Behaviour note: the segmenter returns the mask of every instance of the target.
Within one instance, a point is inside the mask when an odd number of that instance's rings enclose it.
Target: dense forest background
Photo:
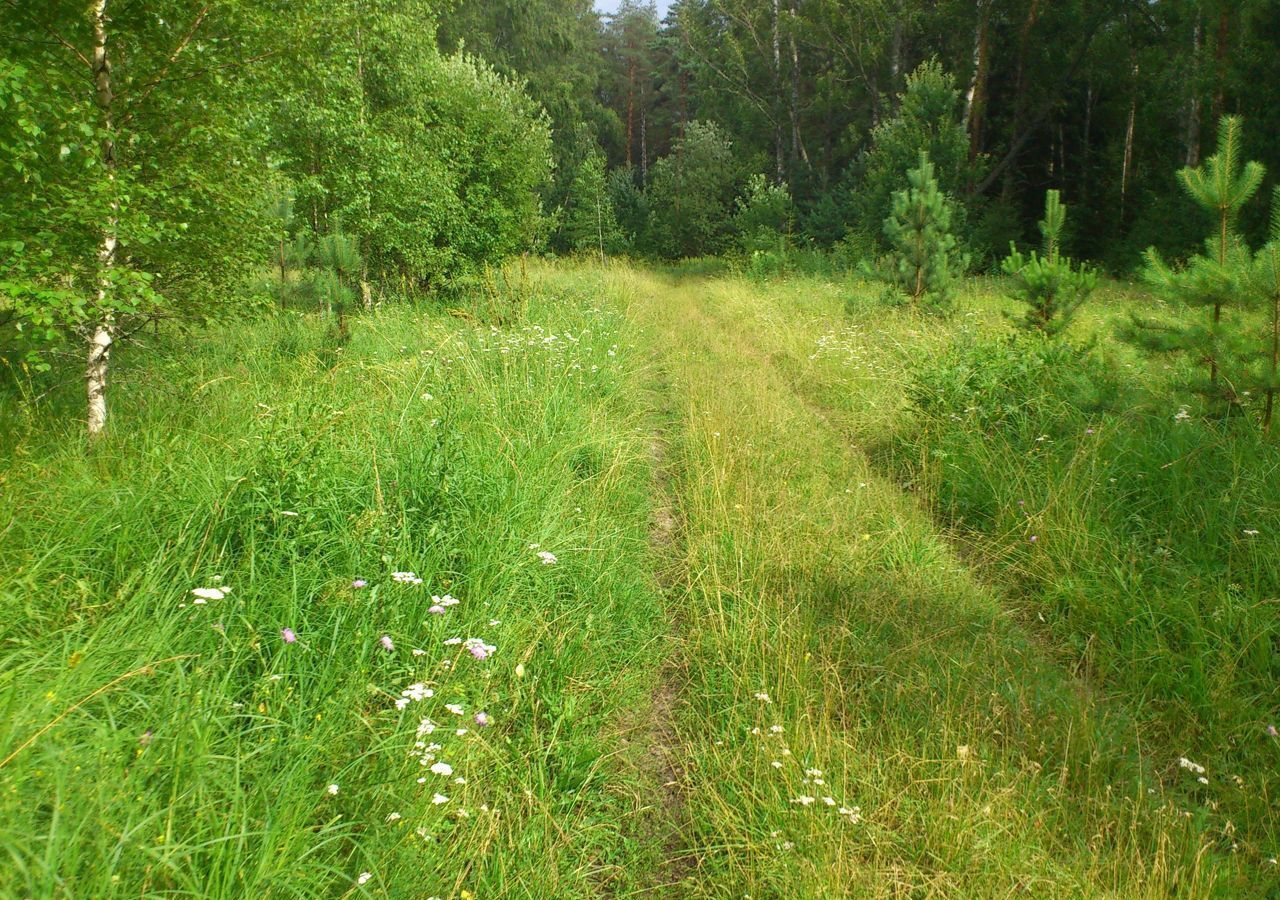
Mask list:
[[[1012,240],[1032,236],[1046,189],[1058,188],[1074,209],[1072,251],[1126,272],[1149,244],[1179,255],[1199,243],[1205,227],[1193,204],[1173,188],[1173,172],[1206,156],[1222,114],[1241,114],[1246,122],[1245,156],[1280,172],[1280,115],[1266,85],[1280,83],[1280,6],[1270,0],[1073,0],[1051,3],[1040,0],[859,0],[678,0],[660,22],[653,5],[628,1],[601,23],[586,0],[491,3],[464,2],[441,32],[442,46],[464,43],[520,78],[552,115],[559,167],[554,203],[572,201],[570,187],[583,157],[599,144],[613,173],[609,190],[624,230],[642,251],[706,252],[716,243],[667,246],[635,215],[636,192],[648,192],[653,210],[665,204],[666,181],[685,153],[705,152],[706,133],[690,125],[709,122],[732,151],[725,158],[740,189],[753,172],[785,186],[794,204],[794,229],[805,240],[826,247],[845,239],[878,240],[888,194],[899,187],[920,143],[932,143],[944,188],[964,200],[976,262],[990,262]],[[904,108],[901,97],[913,72],[929,62],[941,67],[944,83],[921,91],[923,103]],[[1246,231],[1256,237],[1265,225],[1265,204],[1247,214]]]
[[[655,5],[628,1],[604,16],[587,0],[304,0],[4,1],[0,6],[0,142],[7,187],[0,199],[0,348],[10,370],[42,371],[59,352],[88,361],[92,431],[112,346],[139,328],[162,321],[197,322],[288,304],[331,311],[475,285],[487,266],[514,253],[536,251],[674,258],[730,253],[815,254],[850,271],[886,250],[885,221],[921,151],[927,151],[958,242],[954,260],[970,271],[996,271],[1011,242],[1031,242],[1049,189],[1074,210],[1061,241],[1067,251],[1119,275],[1134,271],[1150,245],[1176,260],[1194,252],[1211,226],[1209,215],[1176,186],[1174,173],[1207,157],[1224,115],[1242,119],[1239,156],[1266,165],[1265,199],[1280,171],[1280,114],[1272,86],[1280,83],[1280,4],[1273,0],[944,0],[677,0],[660,20]],[[1265,237],[1268,204],[1254,201],[1240,210],[1240,235],[1253,246]]]

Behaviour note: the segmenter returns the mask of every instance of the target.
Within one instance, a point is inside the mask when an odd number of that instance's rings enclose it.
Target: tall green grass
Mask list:
[[[69,401],[22,414],[6,400],[12,445],[0,468],[0,890],[3,896],[459,896],[594,896],[634,884],[655,851],[633,837],[647,812],[646,784],[615,750],[632,709],[644,706],[655,674],[649,647],[663,627],[646,551],[650,488],[649,423],[636,386],[638,359],[624,320],[586,295],[533,296],[527,320],[502,328],[401,308],[352,320],[350,343],[339,347],[325,322],[287,313],[265,323],[161,340],[118,375],[112,435],[86,453]],[[453,640],[477,638],[497,651],[479,660]],[[227,594],[198,604],[193,589],[218,587]],[[461,601],[433,614],[433,594]],[[423,584],[397,582],[392,572],[414,572]]]
[[[1140,709],[1149,745],[1164,750],[1164,774],[1208,809],[1218,809],[1224,847],[1247,849],[1263,859],[1276,855],[1279,824],[1273,806],[1280,741],[1273,732],[1280,714],[1280,613],[1280,449],[1243,415],[1221,419],[1169,385],[1161,371],[1127,368],[1059,346],[989,337],[964,341],[915,368],[913,386],[916,414],[898,447],[898,460],[940,516],[961,534],[973,562],[1025,600],[1027,612],[1046,625],[1065,660],[1101,690],[1123,693]],[[1209,769],[1202,777],[1177,765],[1184,756]]]
[[[554,283],[593,284],[624,299],[658,351],[674,434],[669,448],[680,565],[670,594],[681,666],[677,671],[678,783],[688,822],[668,873],[674,897],[994,897],[1212,896],[1266,884],[1253,863],[1233,856],[1158,776],[1127,704],[1087,691],[1006,608],[1003,595],[977,579],[935,523],[849,437],[885,434],[903,395],[895,348],[933,340],[941,324],[883,310],[829,357],[815,349],[832,327],[843,328],[841,288],[811,279],[766,284],[735,277],[678,278],[618,267],[607,274],[553,270]],[[818,376],[844,388],[842,406],[815,389]],[[826,365],[847,358],[864,341],[857,368]]]

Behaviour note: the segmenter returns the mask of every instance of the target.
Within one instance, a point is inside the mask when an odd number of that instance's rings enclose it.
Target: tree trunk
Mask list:
[[[1190,168],[1199,166],[1200,148],[1201,111],[1200,90],[1200,62],[1203,37],[1201,20],[1197,17],[1193,31],[1192,60],[1192,76],[1189,80],[1188,119],[1185,140],[1185,165]]]
[[[965,112],[965,126],[970,138],[970,160],[976,159],[981,152],[983,115],[985,107],[988,63],[990,0],[981,0],[974,41],[974,70],[966,97]]]
[[[808,167],[809,160],[801,134],[799,114],[800,90],[799,86],[801,77],[800,62],[795,34],[797,25],[797,14],[795,0],[791,0],[789,11],[789,45],[791,60],[790,85],[790,114],[792,154],[793,160],[800,160]]]
[[[631,168],[633,161],[634,121],[635,63],[633,58],[628,65],[628,90],[626,138],[627,142],[626,157],[626,168]]]
[[[647,101],[642,102],[640,113],[640,157],[641,179],[641,184],[647,184],[648,164],[647,119]]]
[[[1219,17],[1218,30],[1215,49],[1216,74],[1212,113],[1215,125],[1219,121],[1225,110],[1225,99],[1228,45],[1230,36],[1229,6],[1224,2]]]
[[[900,75],[903,38],[902,20],[903,16],[902,4],[898,3],[895,7],[895,13],[893,21],[890,54],[890,80],[889,93],[896,96]]]
[[[784,179],[784,157],[782,127],[782,93],[780,26],[780,0],[773,0],[772,9],[772,41],[774,93],[773,127],[774,135],[776,178],[780,184]]]
[[[1027,75],[1031,32],[1038,20],[1039,0],[1031,0],[1027,16],[1021,29],[1017,67],[1015,83],[1016,87],[1014,133],[1019,131],[1026,112],[1026,97],[1029,85]]]
[[[1139,86],[1138,82],[1139,68],[1137,60],[1136,51],[1132,51],[1132,67],[1133,81],[1131,101],[1127,121],[1122,162],[1122,173],[1120,195],[1120,220],[1122,226],[1126,205],[1128,185],[1131,176],[1136,123],[1136,111]]]
[[[1092,115],[1095,99],[1092,76],[1090,76],[1087,84],[1084,122],[1083,127],[1083,144],[1081,152],[1081,202],[1087,205],[1087,201],[1089,194],[1089,177],[1090,171],[1089,164],[1091,153],[1091,137]]]
[[[98,259],[99,268],[93,329],[89,341],[86,370],[87,414],[87,432],[94,439],[105,430],[107,422],[106,390],[111,350],[114,338],[115,323],[111,305],[112,282],[118,247],[118,205],[113,192],[107,215],[102,223]],[[95,91],[94,96],[104,134],[101,147],[104,172],[109,182],[114,182],[116,169],[111,69],[108,57],[106,0],[95,0],[91,8],[94,42],[91,62]]]

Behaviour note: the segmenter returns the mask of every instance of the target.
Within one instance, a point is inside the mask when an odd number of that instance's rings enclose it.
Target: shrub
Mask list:
[[[696,121],[689,124],[670,155],[657,161],[652,168],[650,185],[647,192],[649,219],[644,243],[647,250],[670,258],[708,255],[723,252],[727,244],[730,207],[734,198],[737,175],[730,143],[713,123]]]
[[[778,251],[784,249],[794,224],[794,205],[786,185],[770,182],[764,175],[756,174],[749,179],[744,194],[737,199],[733,225],[739,247],[749,253],[757,251]]]

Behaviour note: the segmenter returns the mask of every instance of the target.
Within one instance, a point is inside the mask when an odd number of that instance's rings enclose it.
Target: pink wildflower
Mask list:
[[[286,644],[291,644],[297,642],[297,634],[290,628],[286,627],[281,630],[281,637]]]

